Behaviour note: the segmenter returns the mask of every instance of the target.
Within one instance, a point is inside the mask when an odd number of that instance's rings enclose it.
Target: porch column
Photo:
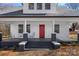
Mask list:
[[[54,30],[55,26],[54,28],[55,22],[55,20],[52,21],[53,25],[53,28],[52,33],[54,33]]]
[[[26,33],[26,28],[27,22],[25,18],[24,25],[24,33]]]

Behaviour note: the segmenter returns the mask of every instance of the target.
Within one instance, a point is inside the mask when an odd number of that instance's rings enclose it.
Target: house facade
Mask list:
[[[23,9],[18,11],[10,12],[11,13],[1,14],[0,17],[0,28],[1,26],[0,30],[3,34],[3,38],[23,38],[23,33],[27,33],[26,32],[28,33],[28,37],[31,38],[43,38],[41,39],[47,38],[51,38],[51,34],[54,33],[56,34],[56,38],[63,41],[72,41],[72,39],[70,37],[70,31],[75,31],[76,29],[74,30],[70,29],[73,28],[73,24],[77,24],[78,25],[79,21],[79,17],[77,16],[61,16],[58,14],[57,13],[57,4],[51,3],[24,3],[23,5]],[[77,28],[78,31],[78,26],[74,26]],[[75,42],[77,39],[74,39]]]

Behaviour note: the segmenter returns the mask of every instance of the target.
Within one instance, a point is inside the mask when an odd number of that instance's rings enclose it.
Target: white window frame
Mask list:
[[[30,10],[34,10],[34,6],[35,8],[34,3],[28,3],[28,9]],[[33,4],[31,8],[30,4]]]
[[[37,10],[42,10],[43,9],[43,5],[44,4],[40,3],[35,4],[37,5]],[[38,4],[41,4],[41,8],[38,8]]]
[[[51,3],[45,3],[45,10],[50,10],[51,8]],[[46,4],[50,4],[50,7],[48,8],[46,8]]]

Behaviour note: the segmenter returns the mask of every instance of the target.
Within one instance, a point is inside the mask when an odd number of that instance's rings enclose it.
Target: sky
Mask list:
[[[22,3],[0,3],[0,6],[22,6]],[[58,3],[59,6],[64,6],[65,3]]]
[[[57,4],[59,7],[62,6],[74,9],[78,9],[79,11],[79,3],[57,3]],[[14,6],[19,7],[17,6],[22,6],[22,3],[0,3],[0,7],[3,6]],[[66,5],[67,4],[69,5]]]
[[[64,3],[58,3],[58,6],[64,6],[66,4]]]
[[[0,3],[0,6],[22,6],[22,3]]]

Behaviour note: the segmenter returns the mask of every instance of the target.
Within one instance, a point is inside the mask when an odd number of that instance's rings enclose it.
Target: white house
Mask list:
[[[23,33],[28,32],[29,38],[43,38],[41,39],[46,38],[51,38],[51,33],[55,33],[57,38],[64,41],[71,41],[70,37],[69,36],[70,31],[69,31],[72,26],[74,26],[71,24],[75,23],[79,23],[79,19],[78,14],[79,16],[78,12],[79,13],[78,11],[68,10],[68,9],[64,11],[64,9],[61,9],[57,8],[57,4],[53,3],[24,3],[23,5],[23,9],[19,10],[21,9],[14,11],[2,14],[0,14],[0,31],[3,32],[3,37],[7,37],[10,38],[8,37],[15,38],[21,38],[23,37]],[[69,13],[66,12],[68,11]],[[77,15],[76,13],[77,11]],[[75,16],[74,14],[75,12]]]

